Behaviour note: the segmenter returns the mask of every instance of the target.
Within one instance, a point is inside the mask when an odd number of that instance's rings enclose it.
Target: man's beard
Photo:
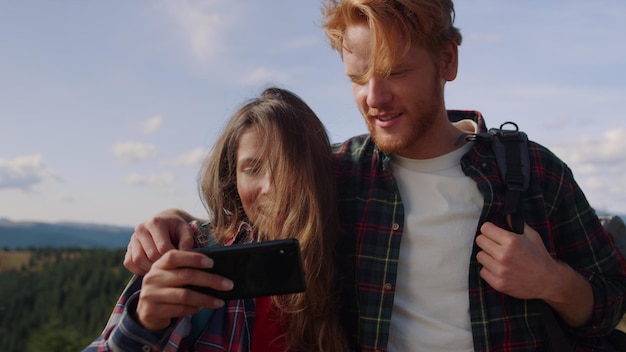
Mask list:
[[[365,119],[372,138],[380,151],[389,154],[398,154],[408,149],[422,139],[430,132],[436,121],[438,109],[434,106],[433,106],[428,109],[430,111],[423,111],[418,118],[413,117],[409,123],[407,128],[404,129],[403,134],[399,134],[396,138],[392,138],[388,135],[384,137],[380,136],[376,127],[376,122],[371,119]],[[406,129],[409,131],[404,131]]]

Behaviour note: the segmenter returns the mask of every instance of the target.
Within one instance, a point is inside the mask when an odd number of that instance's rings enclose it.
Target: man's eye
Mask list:
[[[395,77],[397,77],[405,75],[408,71],[409,70],[395,70],[390,73],[390,76]]]
[[[364,85],[367,81],[365,77],[365,75],[349,75],[347,76],[352,84],[359,85]]]

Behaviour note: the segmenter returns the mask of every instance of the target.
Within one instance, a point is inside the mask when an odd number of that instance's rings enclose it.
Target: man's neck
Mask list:
[[[463,136],[467,133],[473,133],[476,126],[465,122],[455,124],[447,121],[435,126],[418,142],[413,145],[410,149],[398,153],[399,156],[411,159],[432,159],[449,153],[463,146],[466,142]]]

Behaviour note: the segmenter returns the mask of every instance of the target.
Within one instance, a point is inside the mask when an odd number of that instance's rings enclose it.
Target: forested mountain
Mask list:
[[[131,275],[123,266],[124,249],[37,249],[32,251],[0,251],[0,352],[47,352],[80,351],[100,334],[103,329],[118,297]]]
[[[23,249],[49,247],[60,248],[126,248],[133,230],[129,227],[90,224],[70,223],[17,222],[12,222],[5,219],[0,219],[0,248],[7,249]]]
[[[71,224],[13,223],[0,220],[0,352],[65,352],[80,351],[98,336],[104,327],[118,297],[131,275],[123,266],[125,248],[132,232],[132,228],[119,228],[106,226]],[[619,328],[626,331],[626,316]],[[50,248],[45,245],[51,243],[61,248]],[[21,248],[30,250],[16,250],[12,248]]]

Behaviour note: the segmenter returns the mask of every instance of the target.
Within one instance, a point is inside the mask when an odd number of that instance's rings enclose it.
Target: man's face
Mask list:
[[[422,149],[429,145],[428,139],[437,135],[433,130],[440,127],[442,117],[447,123],[443,94],[443,88],[449,74],[442,66],[425,48],[414,46],[408,52],[397,59],[388,77],[364,77],[371,64],[371,33],[367,24],[350,25],[346,30],[344,38],[343,57],[345,73],[351,79],[354,99],[367,124],[374,141],[382,151],[406,157],[420,158],[423,153]],[[401,39],[397,38],[398,43],[394,47],[403,48]]]

